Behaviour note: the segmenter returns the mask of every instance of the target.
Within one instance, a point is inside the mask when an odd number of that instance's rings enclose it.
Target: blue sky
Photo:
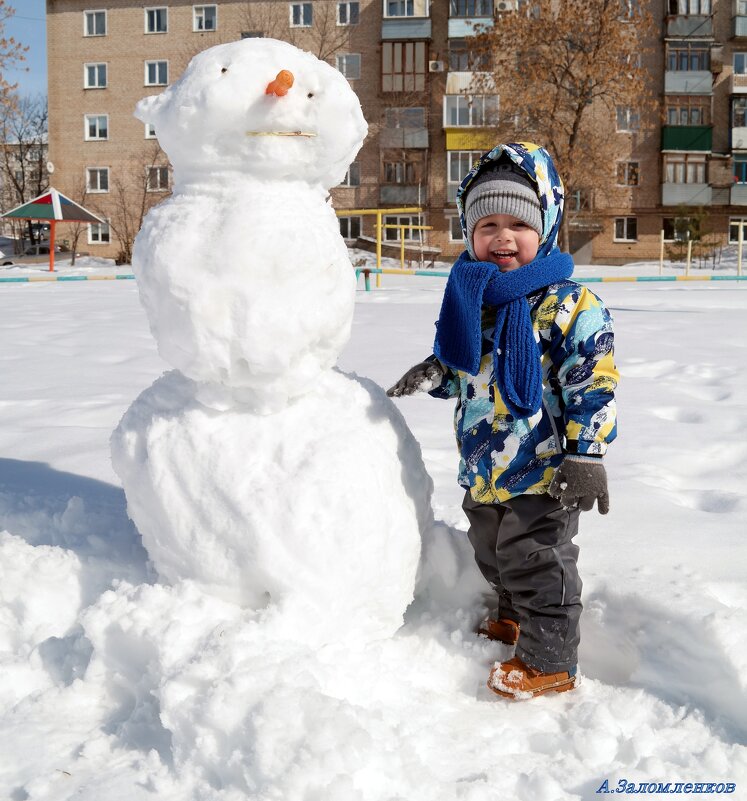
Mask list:
[[[46,28],[46,0],[10,0],[9,5],[14,8],[16,13],[5,25],[5,36],[11,36],[30,48],[25,55],[26,60],[22,64],[26,69],[8,70],[4,75],[10,83],[18,83],[18,90],[22,95],[29,94],[47,93]]]

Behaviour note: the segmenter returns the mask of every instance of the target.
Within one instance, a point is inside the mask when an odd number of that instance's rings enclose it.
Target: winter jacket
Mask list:
[[[523,494],[544,494],[565,453],[602,456],[617,433],[614,393],[619,376],[614,363],[612,318],[597,295],[570,279],[535,292],[527,298],[543,374],[543,407],[529,418],[514,418],[505,406],[493,378],[493,365],[495,308],[482,307],[482,358],[477,376],[443,367],[445,379],[429,393],[438,398],[458,398],[455,414],[455,431],[460,454],[459,483],[469,490],[474,501],[481,503],[501,502]],[[467,241],[463,209],[464,192],[481,171],[506,152],[537,185],[543,211],[543,229],[538,255],[547,254],[555,246],[562,213],[563,187],[547,152],[527,143],[497,146],[478,161],[460,185],[457,197],[467,249],[474,259],[471,243]]]

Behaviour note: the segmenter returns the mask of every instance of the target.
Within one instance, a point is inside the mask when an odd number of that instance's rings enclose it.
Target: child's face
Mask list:
[[[477,260],[491,262],[497,265],[501,272],[507,272],[529,263],[536,257],[539,245],[539,234],[524,222],[512,216],[504,214],[493,214],[480,219],[475,227],[473,234],[473,247]]]

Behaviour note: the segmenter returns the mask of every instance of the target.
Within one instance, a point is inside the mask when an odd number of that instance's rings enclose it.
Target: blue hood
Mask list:
[[[464,210],[464,197],[476,177],[488,166],[496,162],[505,154],[528,175],[537,188],[542,211],[543,228],[537,258],[545,256],[557,246],[557,240],[562,217],[564,197],[564,188],[551,157],[545,149],[531,142],[499,144],[479,158],[461,182],[455,198],[466,248],[471,258],[475,259],[472,243],[467,240],[466,222]]]

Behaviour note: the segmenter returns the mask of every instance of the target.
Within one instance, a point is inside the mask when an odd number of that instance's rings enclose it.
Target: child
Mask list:
[[[454,423],[461,456],[458,481],[466,490],[463,507],[470,524],[468,535],[479,568],[498,594],[498,613],[480,626],[481,635],[516,647],[515,657],[492,668],[487,685],[499,695],[517,700],[575,687],[582,585],[577,570],[578,547],[572,543],[581,510],[590,510],[595,500],[602,515],[609,509],[603,454],[616,434],[614,391],[619,377],[614,364],[612,319],[598,297],[571,279],[573,259],[557,250],[556,241],[562,215],[563,187],[548,152],[528,142],[497,145],[477,161],[460,185],[456,198],[467,248],[450,272],[437,325],[434,355],[409,370],[387,393],[396,397],[424,390],[439,398],[458,397]]]

